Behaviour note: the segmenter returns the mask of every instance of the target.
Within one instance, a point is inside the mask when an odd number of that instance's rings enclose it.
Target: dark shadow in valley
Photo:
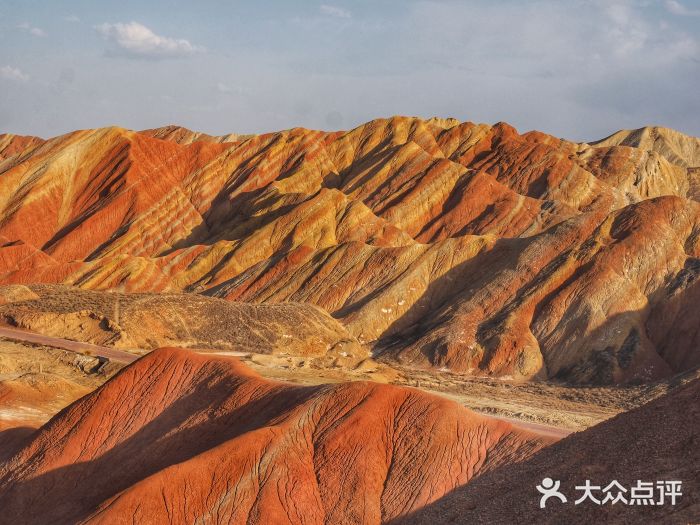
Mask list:
[[[25,445],[37,429],[33,427],[23,426],[19,426],[0,431],[0,464],[11,457]]]

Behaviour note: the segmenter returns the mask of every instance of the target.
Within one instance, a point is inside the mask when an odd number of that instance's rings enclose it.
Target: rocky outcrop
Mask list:
[[[31,285],[26,289],[35,297],[25,297],[0,306],[0,320],[17,327],[50,336],[65,338],[105,346],[148,350],[168,345],[244,353],[279,354],[341,361],[346,365],[356,364],[368,358],[368,349],[357,342],[339,322],[319,308],[309,304],[251,304],[231,302],[194,294],[163,293],[159,294],[137,293],[128,294],[92,291],[54,285]],[[0,297],[7,295],[17,286],[0,286]]]
[[[0,281],[7,283],[45,282],[128,292],[195,292],[243,302],[302,302],[320,306],[347,326],[349,333],[389,359],[468,372],[521,377],[558,377],[573,381],[606,383],[656,379],[700,363],[695,327],[700,313],[693,305],[698,256],[700,177],[695,138],[659,128],[619,133],[597,143],[577,144],[538,132],[520,134],[508,124],[487,125],[444,119],[395,118],[374,120],[348,132],[317,132],[299,128],[258,136],[211,137],[173,126],[139,133],[116,128],[82,131],[29,145],[0,164]],[[671,327],[682,318],[688,335],[668,343]]]
[[[31,523],[64,522],[101,523],[207,522],[244,523],[382,523],[413,512],[463,484],[507,462],[523,460],[547,443],[506,423],[482,417],[449,400],[406,388],[363,382],[301,387],[263,379],[232,358],[207,357],[176,349],[160,349],[148,355],[122,371],[102,387],[63,410],[26,442],[22,449],[0,467],[0,521]]]

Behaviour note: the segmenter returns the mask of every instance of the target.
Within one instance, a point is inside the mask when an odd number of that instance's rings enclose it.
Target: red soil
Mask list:
[[[361,382],[303,387],[265,380],[233,358],[203,356],[179,349],[159,349],[126,368],[99,389],[69,406],[38,431],[15,456],[0,467],[0,523],[88,522],[93,523],[193,523],[199,520],[210,523],[377,523],[410,513],[502,463],[526,458],[547,443],[504,422],[481,417],[451,401],[408,388]]]

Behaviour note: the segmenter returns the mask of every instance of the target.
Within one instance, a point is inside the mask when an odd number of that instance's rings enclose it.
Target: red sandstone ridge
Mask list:
[[[45,141],[37,137],[13,135],[14,134],[0,134],[0,162],[1,162],[8,158],[29,153],[34,148]]]
[[[196,132],[180,126],[171,125],[169,126],[140,131],[141,134],[164,140],[176,142],[179,144],[190,144],[194,142],[215,142],[219,143],[228,142],[234,142],[249,137],[244,135],[229,134],[221,136],[213,136],[200,132]]]
[[[538,132],[520,133],[507,124],[486,125],[448,120],[398,117],[375,120],[346,132],[318,132],[299,128],[265,135],[212,137],[172,126],[138,133],[117,128],[80,131],[46,141],[0,137],[0,283],[62,283],[89,289],[153,292],[195,292],[243,302],[303,302],[320,306],[345,325],[351,335],[391,360],[458,371],[527,378],[560,378],[576,382],[619,383],[663,378],[700,364],[700,310],[696,307],[700,266],[700,172],[697,139],[659,127],[620,133],[597,143],[577,144]]]
[[[507,423],[481,417],[453,402],[412,389],[362,382],[302,387],[262,379],[233,358],[207,357],[176,349],[159,349],[129,366],[97,390],[66,408],[40,429],[17,454],[0,467],[0,522],[7,523],[196,523],[380,523],[408,514],[441,497],[456,487],[503,464],[528,457],[546,443]]]

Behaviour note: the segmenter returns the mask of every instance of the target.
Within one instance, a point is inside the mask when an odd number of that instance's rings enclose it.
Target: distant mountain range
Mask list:
[[[396,117],[371,121],[350,131],[324,132],[298,128],[264,135],[214,137],[173,126],[139,132],[114,127],[73,132],[50,140],[0,134],[0,283],[60,283],[84,288],[128,292],[189,292],[248,302],[303,302],[319,306],[341,322],[351,336],[384,359],[416,365],[521,378],[557,378],[580,383],[616,383],[657,379],[698,366],[700,357],[700,140],[669,129],[655,127],[619,132],[592,144],[573,143],[537,131],[521,134],[507,124],[485,125],[453,120]]]

